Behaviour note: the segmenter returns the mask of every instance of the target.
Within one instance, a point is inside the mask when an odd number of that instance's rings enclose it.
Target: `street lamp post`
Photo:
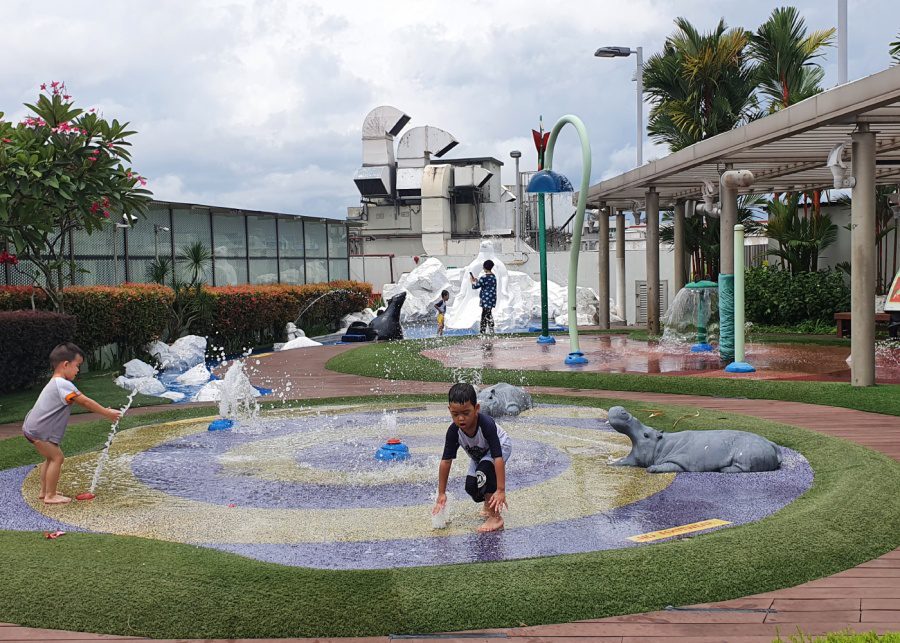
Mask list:
[[[516,197],[514,229],[515,239],[514,250],[518,251],[520,247],[520,243],[519,239],[520,235],[521,218],[522,206],[521,177],[519,169],[519,160],[522,155],[521,151],[517,150],[510,151],[510,157],[515,160],[515,181]]]
[[[564,176],[552,171],[553,152],[558,134],[566,123],[573,125],[578,132],[582,151],[583,168],[570,251],[570,261],[568,277],[568,320],[570,340],[570,352],[564,362],[569,365],[583,364],[588,362],[579,348],[577,324],[577,274],[584,214],[591,173],[591,155],[589,138],[583,123],[577,116],[565,115],[558,120],[551,131],[546,150],[543,169],[535,174],[529,182],[527,189],[528,193],[548,193],[573,192],[572,183]],[[542,310],[546,310],[546,273],[542,270]],[[539,232],[543,233],[543,220]],[[544,327],[542,331],[545,335],[548,329]]]
[[[155,256],[155,260],[158,265],[159,257],[158,239],[160,231],[168,232],[169,228],[165,226],[158,224],[154,224],[154,238]]]
[[[601,47],[596,50],[594,56],[602,58],[627,57],[632,54],[636,54],[636,76],[635,74],[637,96],[636,103],[636,156],[637,166],[639,167],[643,164],[642,157],[643,125],[643,66],[642,47],[638,47],[633,50],[628,47],[609,46],[607,47]]]

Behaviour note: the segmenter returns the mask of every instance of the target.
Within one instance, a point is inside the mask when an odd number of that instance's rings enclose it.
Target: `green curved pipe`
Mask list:
[[[552,129],[547,146],[545,158],[545,169],[552,169],[553,152],[558,134],[566,123],[572,124],[578,133],[581,144],[583,166],[582,177],[577,205],[570,257],[568,281],[568,320],[571,352],[580,352],[577,325],[577,275],[584,214],[591,173],[591,153],[589,140],[584,123],[575,115],[564,115],[557,122]]]

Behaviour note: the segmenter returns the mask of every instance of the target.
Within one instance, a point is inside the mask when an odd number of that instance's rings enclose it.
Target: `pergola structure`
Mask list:
[[[647,277],[648,327],[656,333],[659,329],[659,206],[674,208],[676,289],[685,284],[683,233],[685,210],[692,211],[691,203],[702,202],[704,194],[721,203],[721,273],[733,274],[733,232],[737,211],[736,198],[738,193],[771,193],[852,187],[851,311],[853,320],[851,381],[854,386],[874,385],[875,185],[900,183],[900,65],[834,88],[741,127],[703,141],[590,187],[588,204],[617,214],[618,306],[624,306],[624,213],[643,205],[647,215]],[[601,325],[608,327],[609,280],[608,253],[601,242],[600,271]],[[722,181],[722,175],[729,170],[752,172],[753,181]],[[608,233],[608,217],[600,216],[601,236]]]

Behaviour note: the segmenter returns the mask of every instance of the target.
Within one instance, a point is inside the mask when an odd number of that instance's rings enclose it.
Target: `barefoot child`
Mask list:
[[[452,462],[456,457],[459,447],[463,448],[470,457],[470,463],[465,485],[466,492],[477,502],[484,502],[485,522],[477,530],[483,533],[503,529],[504,522],[499,510],[506,506],[505,487],[505,464],[511,453],[511,440],[504,430],[489,416],[479,413],[480,408],[474,386],[466,383],[459,383],[452,386],[449,392],[449,409],[453,422],[447,430],[442,458],[439,468],[438,495],[432,514],[440,513],[447,501],[446,489]]]
[[[54,374],[40,394],[34,406],[23,421],[23,434],[45,460],[40,466],[40,498],[47,504],[62,504],[70,502],[71,498],[58,494],[57,486],[64,457],[59,445],[64,435],[71,410],[71,404],[76,403],[88,410],[114,421],[120,417],[120,411],[104,407],[80,393],[72,382],[78,373],[85,354],[73,343],[63,343],[54,348],[50,355],[50,364]]]
[[[449,293],[447,290],[443,290],[441,294],[441,300],[434,304],[434,306],[437,311],[437,324],[438,322],[437,336],[443,336],[444,324],[447,302],[449,299]]]

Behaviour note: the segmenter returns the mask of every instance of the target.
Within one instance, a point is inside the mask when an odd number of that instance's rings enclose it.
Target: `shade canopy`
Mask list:
[[[529,181],[526,191],[529,193],[559,193],[574,192],[574,188],[568,178],[561,174],[548,170],[541,170],[533,175]]]

